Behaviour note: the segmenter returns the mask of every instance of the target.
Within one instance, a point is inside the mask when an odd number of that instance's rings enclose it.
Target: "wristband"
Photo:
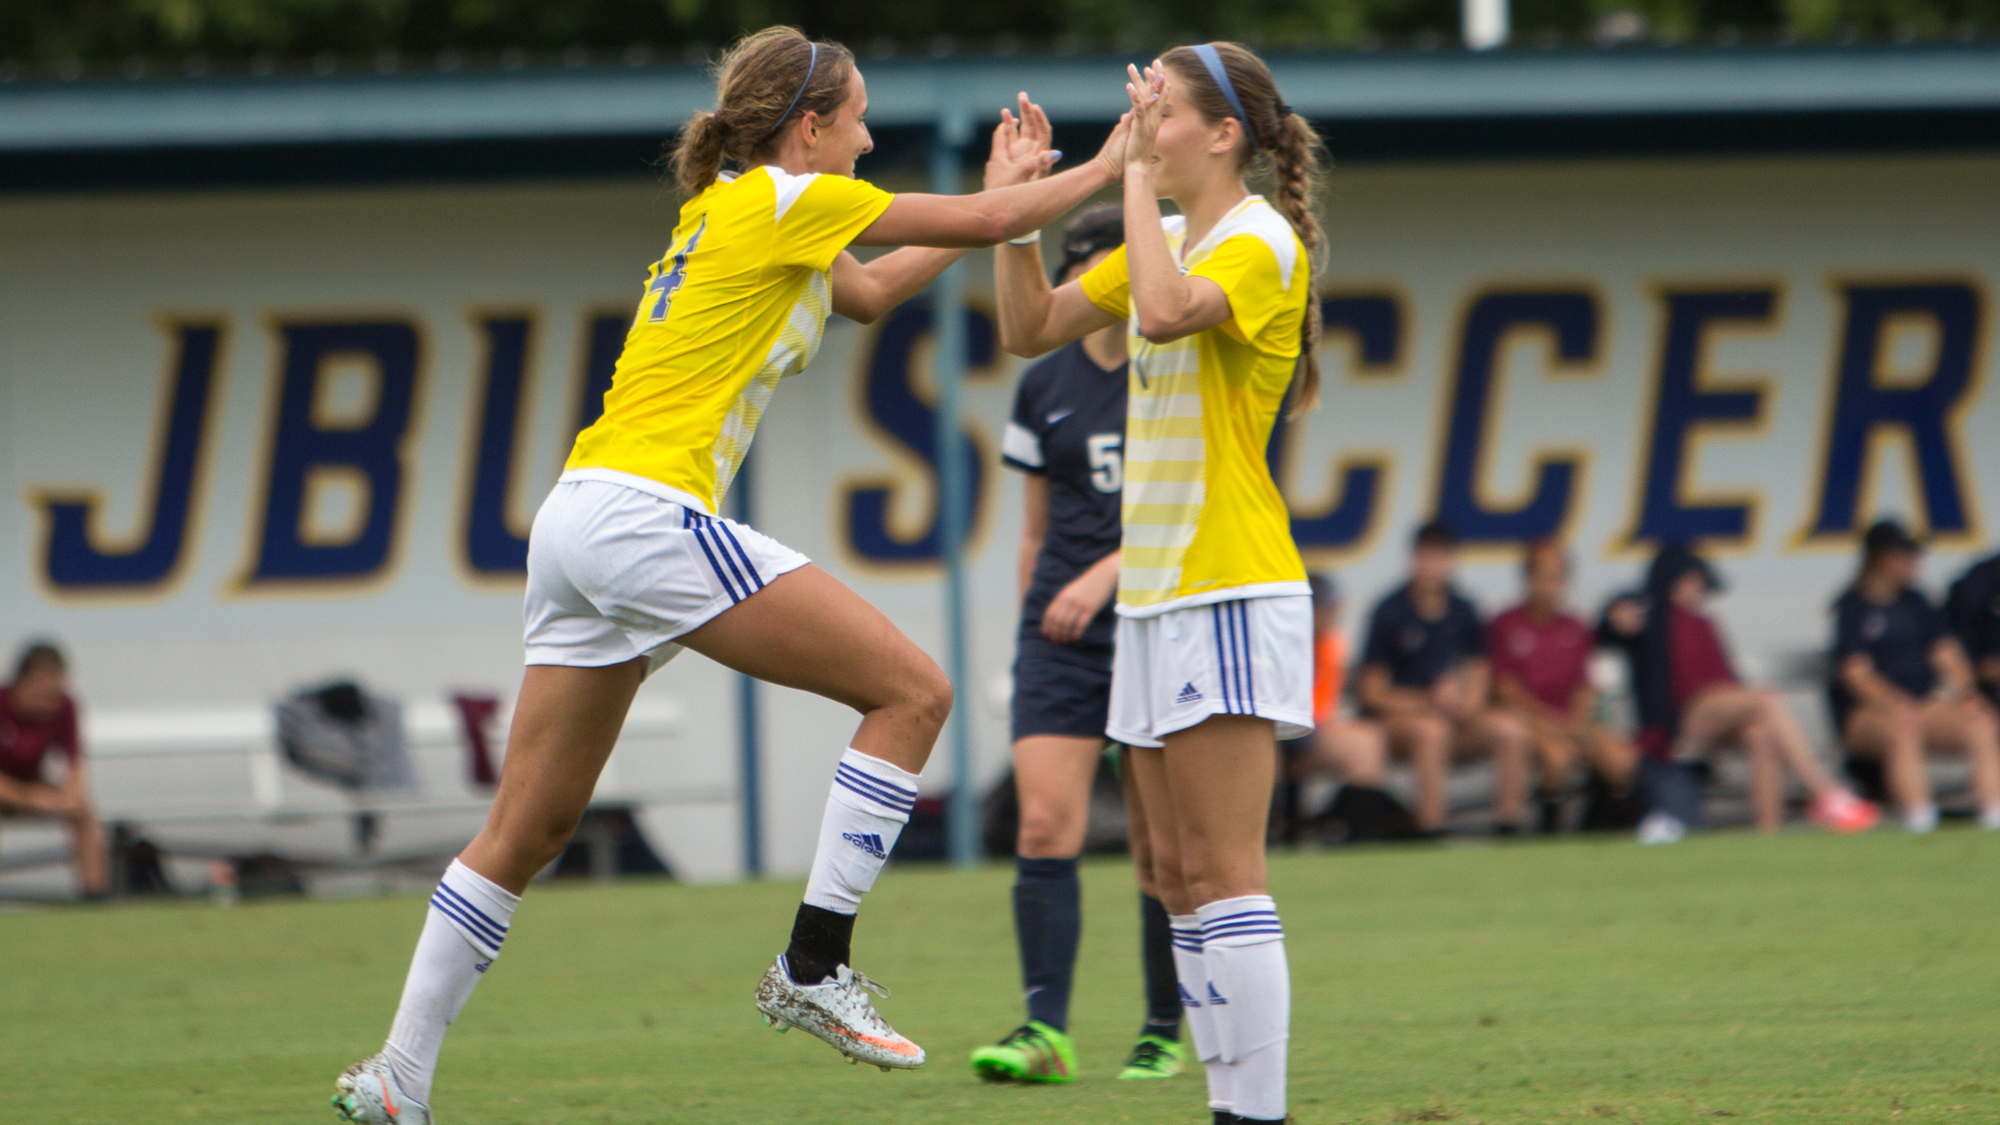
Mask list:
[[[1010,245],[1025,246],[1038,245],[1041,238],[1041,232],[1039,229],[1007,241]]]

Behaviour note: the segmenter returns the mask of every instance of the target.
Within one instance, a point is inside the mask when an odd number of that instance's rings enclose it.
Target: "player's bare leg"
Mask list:
[[[375,1125],[428,1125],[431,1084],[446,1032],[501,949],[514,909],[529,881],[560,854],[585,811],[648,664],[644,657],[606,667],[529,666],[525,671],[512,722],[498,791],[484,827],[444,876],[432,899],[385,1050],[351,1067],[338,1079],[334,1107],[343,1119]]]
[[[1118,1076],[1119,1080],[1146,1080],[1178,1076],[1194,1052],[1179,1036],[1183,1010],[1178,981],[1179,974],[1172,934],[1174,908],[1163,891],[1163,879],[1170,875],[1179,886],[1177,849],[1170,848],[1174,858],[1171,865],[1162,859],[1155,841],[1156,826],[1139,786],[1137,750],[1121,747],[1121,778],[1128,818],[1128,839],[1137,883],[1142,897],[1142,963],[1146,979],[1148,1014],[1139,1039]],[[1146,759],[1159,800],[1164,800],[1164,766],[1157,749]],[[1185,905],[1184,885],[1173,900]]]
[[[873,885],[915,803],[917,778],[952,707],[952,687],[937,665],[874,607],[817,566],[806,565],[773,579],[758,593],[679,639],[686,647],[763,681],[813,692],[861,711],[861,722],[835,770],[812,872],[787,951],[774,962],[757,988],[757,1005],[772,1026],[803,1028],[855,1061],[868,1061],[886,1070],[921,1067],[926,1054],[877,1015],[868,993],[888,994],[850,966],[852,932],[861,897]]]
[[[1165,737],[1166,811],[1179,843],[1181,872],[1201,930],[1200,978],[1184,969],[1183,983],[1202,1005],[1188,1010],[1207,1021],[1195,1020],[1197,1047],[1210,1077],[1210,1107],[1251,1121],[1284,1118],[1287,1045],[1289,1034],[1289,976],[1280,921],[1266,888],[1265,837],[1277,756],[1273,722],[1252,716],[1219,715]]]
[[[522,894],[533,877],[560,855],[584,814],[645,673],[647,659],[643,658],[599,669],[536,664],[526,669],[512,720],[498,788],[484,828],[459,857],[469,868],[514,894]]]

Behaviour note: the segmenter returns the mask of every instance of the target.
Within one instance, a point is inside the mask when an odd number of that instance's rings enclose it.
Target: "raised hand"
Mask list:
[[[1045,113],[1022,92],[1017,95],[1019,110],[1018,116],[1011,110],[1003,109],[1001,121],[994,131],[991,150],[985,171],[984,186],[989,190],[1033,181],[1046,175],[1061,153],[1051,148],[1052,127]]]
[[[1124,162],[1128,165],[1150,166],[1154,158],[1154,147],[1166,102],[1168,75],[1158,59],[1142,72],[1136,66],[1128,65],[1127,91],[1131,102],[1129,134]]]

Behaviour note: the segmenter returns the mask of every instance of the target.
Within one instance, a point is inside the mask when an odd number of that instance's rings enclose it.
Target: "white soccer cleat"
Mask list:
[[[780,955],[760,981],[755,1000],[767,1023],[781,1031],[795,1026],[831,1044],[852,1062],[868,1062],[884,1069],[916,1069],[926,1061],[925,1051],[901,1035],[875,1012],[868,991],[887,998],[891,992],[845,965],[838,966],[835,979],[812,985],[801,985],[791,979],[784,956]]]
[[[1686,836],[1686,827],[1679,819],[1665,812],[1655,811],[1646,815],[1637,828],[1637,841],[1642,845],[1666,845],[1680,842]]]
[[[432,1125],[433,1120],[428,1107],[404,1094],[386,1058],[379,1053],[351,1066],[337,1080],[332,1105],[341,1120],[368,1125]]]

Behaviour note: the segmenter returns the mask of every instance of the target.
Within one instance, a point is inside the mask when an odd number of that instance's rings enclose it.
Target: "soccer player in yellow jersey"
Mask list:
[[[1122,126],[1095,160],[1043,179],[1051,159],[1044,117],[1021,95],[1022,119],[1004,112],[986,172],[995,189],[968,196],[890,195],[852,177],[856,157],[870,150],[865,82],[847,50],[777,27],[739,42],[719,66],[717,109],[696,114],[683,130],[673,165],[687,200],[664,257],[651,270],[599,421],[580,435],[561,480],[538,512],[531,537],[525,614],[527,661],[498,792],[486,825],[438,884],[386,1048],[341,1076],[334,1103],[342,1117],[375,1125],[430,1125],[429,1092],[444,1033],[503,944],[519,894],[562,850],[585,809],[641,680],[686,647],[759,679],[814,692],[850,705],[864,716],[835,772],[812,873],[789,945],[757,987],[756,1004],[776,1027],[802,1027],[853,1059],[906,1070],[923,1064],[924,1052],[876,1015],[866,980],[847,965],[854,916],[908,818],[920,773],[952,704],[950,684],[933,662],[872,606],[796,552],[717,513],[777,382],[808,365],[830,312],[868,322],[916,293],[963,251],[1034,232],[1121,175]],[[862,265],[847,247],[910,245]]]
[[[1290,988],[1280,921],[1265,886],[1264,839],[1276,764],[1275,739],[1298,737],[1312,728],[1312,611],[1306,575],[1263,454],[1289,389],[1301,408],[1315,399],[1313,253],[1322,242],[1311,201],[1321,146],[1310,125],[1284,105],[1266,65],[1240,45],[1220,43],[1177,48],[1130,78],[1131,120],[1124,181],[1125,246],[1082,278],[1051,291],[1032,252],[1001,247],[997,267],[1002,343],[1013,354],[1038,354],[1109,324],[1129,324],[1130,366],[1117,635],[1107,737],[1127,745],[1154,855],[1154,871],[1172,918],[1177,974],[1217,1123],[1283,1121]],[[1275,181],[1274,200],[1249,193],[1245,176],[1267,170]],[[1161,198],[1173,200],[1181,214],[1161,218]]]

